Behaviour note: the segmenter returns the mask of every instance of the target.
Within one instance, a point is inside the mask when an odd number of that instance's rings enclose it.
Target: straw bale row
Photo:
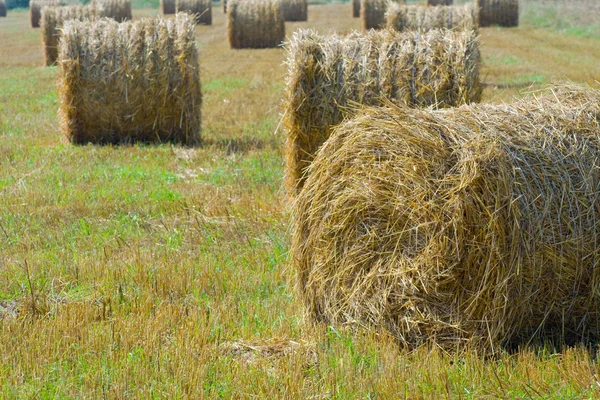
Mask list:
[[[103,17],[111,18],[118,22],[120,22],[132,19],[131,2],[130,0],[92,0],[91,4],[96,6],[100,10]]]
[[[170,141],[193,145],[199,143],[201,119],[200,109],[202,100],[197,50],[195,46],[194,23],[187,14],[177,14],[175,19],[145,19],[135,22],[118,23],[105,18],[95,22],[68,21],[64,24],[61,39],[58,69],[59,76],[60,122],[62,132],[74,143],[83,144],[87,143],[158,142]]]
[[[386,30],[352,34],[346,37],[319,35],[311,31],[303,30],[294,34],[289,44],[288,69],[284,107],[285,124],[287,129],[286,184],[291,193],[297,191],[304,182],[304,172],[318,149],[329,136],[333,127],[354,112],[357,105],[379,105],[388,100],[414,107],[431,106],[445,107],[480,101],[481,87],[479,77],[480,58],[478,37],[473,31],[457,32],[446,30],[435,30],[422,34],[411,32],[400,33]]]
[[[358,117],[340,125],[319,152],[309,170],[307,181],[295,204],[291,260],[297,275],[297,289],[311,319],[333,325],[359,326],[390,331],[402,345],[412,348],[433,343],[449,351],[466,347],[489,352],[534,341],[568,343],[600,340],[600,206],[600,92],[579,88],[563,88],[537,98],[528,98],[509,105],[474,105],[442,110],[384,107],[364,110]]]

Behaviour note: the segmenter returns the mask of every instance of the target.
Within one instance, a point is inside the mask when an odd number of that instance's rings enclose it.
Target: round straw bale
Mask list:
[[[317,150],[329,136],[332,128],[354,112],[357,105],[378,105],[387,100],[413,107],[430,106],[445,107],[480,101],[482,89],[479,78],[480,54],[478,36],[472,31],[433,30],[423,34],[413,32],[371,31],[364,33],[354,33],[346,37],[322,36],[307,30],[301,30],[293,35],[288,47],[288,73],[286,84],[283,115],[287,133],[286,156],[286,185],[291,195],[301,187],[304,181],[304,172]]]
[[[282,11],[283,11],[285,21],[307,21],[307,13],[308,5],[307,0],[281,0]]]
[[[103,16],[103,9],[92,4],[85,6],[77,5],[58,7],[51,7],[43,6],[41,12],[41,34],[44,51],[45,61],[46,66],[52,65],[56,62],[58,54],[58,45],[62,26],[65,20],[94,20]]]
[[[360,10],[363,28],[366,30],[371,29],[380,29],[385,27],[385,14],[388,4],[392,2],[402,4],[406,4],[406,0],[361,0]]]
[[[476,6],[479,10],[479,22],[481,27],[486,27],[494,25],[497,25],[505,27],[514,27],[519,25],[519,0],[475,0]]]
[[[111,18],[116,21],[120,22],[132,19],[131,2],[130,0],[92,0],[91,4],[96,6],[101,12],[103,17]]]
[[[7,15],[7,7],[5,1],[6,0],[0,0],[0,17],[6,17]]]
[[[174,0],[161,0],[161,7],[163,15],[174,14],[175,14],[176,8],[175,3],[177,2]]]
[[[59,112],[61,129],[71,142],[78,144],[92,143],[155,142],[171,141],[193,146],[200,141],[201,109],[202,96],[199,75],[198,54],[195,44],[193,20],[186,14],[177,14],[174,19],[144,19],[134,22],[119,23],[108,19],[91,22],[69,21],[63,25],[58,66],[60,107]]]
[[[413,347],[432,342],[451,351],[468,344],[485,352],[534,340],[572,343],[584,339],[600,339],[600,206],[600,92],[577,88],[568,88],[540,98],[529,98],[511,105],[474,105],[444,110],[397,108],[372,108],[340,126],[320,150],[295,205],[291,259],[297,275],[297,287],[307,312],[314,320],[334,324],[351,324],[390,331],[405,346]]]
[[[176,0],[176,6],[177,12],[184,12],[189,14],[193,16],[194,20],[197,24],[212,25],[212,4],[211,0]]]
[[[29,4],[30,14],[30,19],[31,27],[36,28],[40,28],[41,11],[42,7],[46,6],[51,7],[57,7],[61,5],[60,0],[30,0]]]
[[[453,0],[427,0],[427,5],[430,6],[449,6],[453,5]]]
[[[360,0],[352,0],[353,13],[353,17],[355,18],[359,18],[360,16]]]
[[[228,9],[228,37],[231,49],[252,48],[266,48],[279,47],[285,38],[285,25],[280,0],[229,0],[227,5]]]
[[[387,28],[402,31],[416,31],[425,32],[433,29],[437,29],[478,30],[478,12],[472,3],[461,6],[447,6],[425,7],[417,5],[401,5],[392,3],[388,7],[386,14]]]

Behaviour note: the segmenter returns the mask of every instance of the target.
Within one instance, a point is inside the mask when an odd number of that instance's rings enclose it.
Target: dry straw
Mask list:
[[[131,2],[130,0],[92,0],[92,5],[94,5],[99,9],[100,9],[103,17],[108,17],[120,22],[132,19]]]
[[[45,65],[48,66],[52,65],[56,62],[58,54],[58,45],[62,26],[65,21],[70,20],[94,20],[103,16],[103,10],[94,5],[80,6],[82,5],[71,5],[73,6],[55,7],[51,7],[43,6],[41,13],[41,33],[44,50],[45,60]]]
[[[36,28],[40,28],[41,11],[42,7],[46,6],[49,7],[57,7],[61,5],[61,2],[58,0],[30,0],[29,4],[30,14],[30,19],[31,27]]]
[[[361,0],[360,10],[363,28],[366,30],[371,29],[380,29],[385,27],[385,13],[389,3],[393,2],[401,4],[406,4],[406,0]]]
[[[7,15],[7,8],[6,4],[4,0],[0,0],[0,17],[6,17]]]
[[[279,0],[228,0],[228,36],[230,47],[234,49],[249,48],[270,48],[280,46],[285,38],[285,27],[283,15],[283,11]]]
[[[280,0],[282,9],[284,16],[284,21],[307,21],[307,11],[308,7],[307,0]]]
[[[176,0],[176,6],[177,12],[184,12],[189,14],[193,16],[195,21],[197,24],[212,25],[212,4],[211,0]]]
[[[352,0],[353,13],[353,17],[355,18],[359,18],[360,16],[360,9],[361,9],[360,5],[361,1],[359,0]]]
[[[286,184],[291,193],[302,186],[304,171],[323,142],[329,137],[332,127],[354,112],[356,104],[378,105],[387,99],[414,107],[436,105],[440,107],[455,106],[481,100],[481,87],[479,77],[480,54],[478,36],[473,32],[463,32],[444,30],[435,30],[422,34],[414,32],[374,31],[352,34],[347,37],[331,36],[321,36],[311,31],[303,30],[294,34],[288,47],[288,69],[284,106],[284,116],[287,133],[286,156]]]
[[[165,15],[171,14],[175,14],[176,8],[175,3],[176,5],[176,0],[161,0],[161,5],[162,13]]]
[[[600,168],[600,92],[568,87],[540,98],[529,98],[511,105],[475,105],[445,110],[397,108],[374,108],[339,126],[320,151],[310,169],[310,174],[294,208],[295,229],[291,248],[292,262],[297,274],[297,287],[308,313],[314,320],[339,325],[349,324],[388,330],[403,344],[411,348],[432,342],[450,351],[467,345],[488,352],[533,341],[570,342],[600,339]]]
[[[453,0],[427,0],[427,3],[425,3],[429,6],[449,6],[453,5]]]
[[[171,141],[193,146],[200,141],[201,109],[202,96],[199,76],[198,53],[195,46],[194,23],[187,14],[177,14],[174,19],[145,19],[135,22],[118,23],[108,19],[92,22],[70,21],[64,24],[60,47],[60,58],[58,63],[60,108],[59,113],[61,129],[71,142],[79,144],[92,143],[155,142]]]
[[[485,27],[496,25],[507,27],[514,27],[519,25],[519,0],[475,0],[476,7],[479,9],[479,18],[480,26]]]
[[[400,31],[419,31],[424,32],[433,29],[439,29],[478,30],[478,12],[472,3],[461,6],[447,6],[425,7],[417,5],[401,5],[391,3],[386,11],[387,28],[394,29]]]

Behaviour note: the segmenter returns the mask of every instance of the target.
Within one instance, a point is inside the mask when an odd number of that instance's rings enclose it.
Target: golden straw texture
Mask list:
[[[480,27],[486,27],[496,25],[507,27],[514,27],[519,25],[519,0],[475,0],[476,6],[480,11],[479,17]]]
[[[385,27],[385,13],[389,3],[393,2],[401,4],[406,4],[406,0],[361,0],[360,11],[362,25],[365,30],[372,29],[380,29]]]
[[[69,21],[64,24],[60,47],[60,56],[58,65],[60,106],[59,113],[61,129],[71,142],[79,144],[92,143],[162,142],[169,141],[195,146],[200,140],[201,110],[202,96],[199,75],[198,54],[195,44],[193,20],[186,14],[177,14],[174,19],[144,19],[134,22],[119,23],[108,19],[92,22]]]
[[[288,70],[283,113],[287,133],[286,156],[286,184],[291,194],[302,186],[304,171],[323,142],[329,137],[332,127],[354,112],[357,104],[378,105],[387,99],[413,107],[434,105],[442,107],[480,101],[482,89],[479,78],[480,55],[478,36],[473,32],[457,32],[446,30],[433,30],[423,34],[413,32],[373,31],[352,34],[347,37],[331,36],[322,36],[306,29],[294,34],[288,46]]]
[[[285,27],[282,7],[279,0],[229,0],[227,5],[228,9],[228,38],[231,49],[252,48],[266,48],[279,47],[285,39]]]
[[[114,19],[115,21],[120,22],[132,19],[131,2],[130,0],[92,0],[91,4],[95,6],[102,11],[102,16]]]
[[[193,16],[194,20],[197,24],[212,25],[212,5],[211,0],[176,0],[176,6],[177,12],[184,12],[189,14]]]
[[[174,0],[161,0],[161,5],[162,13],[165,15],[171,14],[175,14],[176,8],[175,3],[177,2]]]
[[[282,9],[284,16],[284,21],[307,21],[307,13],[308,5],[307,0],[280,0]]]
[[[402,31],[417,31],[424,32],[435,29],[478,30],[478,11],[473,4],[468,4],[461,6],[447,6],[425,7],[417,5],[402,5],[391,3],[386,11],[387,28]]]
[[[31,27],[36,28],[40,28],[41,11],[42,7],[46,6],[51,7],[57,7],[61,5],[60,0],[30,0],[29,4],[30,14],[30,21]]]
[[[70,20],[93,20],[104,17],[103,10],[94,5],[80,6],[82,5],[72,5],[74,6],[54,7],[50,7],[44,6],[41,11],[41,36],[44,49],[45,63],[46,67],[52,65],[57,61],[58,51],[58,45],[62,26],[65,21]]]
[[[397,108],[372,108],[340,126],[319,152],[295,206],[291,260],[297,275],[297,289],[311,319],[335,325],[355,325],[390,331],[402,344],[410,348],[432,343],[451,351],[467,346],[487,353],[537,340],[571,344],[584,340],[600,340],[600,119],[600,92],[579,88],[565,88],[539,98],[529,98],[510,105],[474,105],[444,110]]]

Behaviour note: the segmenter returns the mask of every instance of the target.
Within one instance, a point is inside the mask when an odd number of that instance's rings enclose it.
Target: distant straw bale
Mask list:
[[[30,0],[29,4],[30,16],[30,23],[32,28],[40,28],[41,11],[42,7],[46,6],[51,7],[57,7],[61,5],[61,2],[58,0]]]
[[[327,324],[359,326],[390,331],[402,345],[412,348],[431,343],[450,351],[467,347],[486,353],[531,342],[572,343],[600,340],[600,247],[598,231],[600,220],[600,92],[568,87],[537,99],[531,98],[509,105],[474,105],[444,110],[397,108],[373,108],[340,125],[319,152],[295,205],[291,260],[297,275],[297,288],[310,318]]]
[[[386,11],[387,28],[402,31],[417,31],[424,32],[434,29],[439,29],[478,30],[478,12],[472,3],[461,6],[447,6],[425,7],[418,5],[402,5],[391,3]]]
[[[162,142],[169,141],[193,146],[200,141],[201,109],[202,96],[199,76],[198,53],[195,45],[194,23],[187,14],[177,14],[174,19],[144,19],[134,22],[119,23],[105,18],[95,22],[70,21],[64,24],[58,65],[60,106],[59,113],[61,130],[70,141],[77,144],[94,143]]]
[[[475,0],[476,7],[479,9],[479,22],[481,27],[486,27],[494,25],[497,25],[505,27],[515,27],[519,25],[519,0]]]
[[[176,0],[161,0],[161,7],[163,15],[174,14],[175,14],[176,10]]]
[[[89,5],[85,6],[79,5],[70,5],[72,6],[54,7],[50,7],[44,6],[41,11],[41,36],[44,49],[45,63],[46,67],[52,65],[56,62],[58,54],[58,45],[62,26],[65,21],[70,20],[95,20],[104,16],[103,10],[94,5]]]
[[[353,13],[353,17],[355,18],[359,18],[360,16],[360,5],[361,1],[359,0],[352,0]]]
[[[0,17],[6,17],[7,15],[7,7],[5,1],[6,0],[0,0]]]
[[[318,149],[329,136],[332,128],[346,117],[354,112],[357,105],[378,105],[388,100],[413,107],[434,106],[445,107],[480,101],[482,89],[479,78],[480,57],[478,36],[472,31],[433,30],[419,35],[415,32],[373,31],[352,34],[347,37],[331,36],[321,36],[311,31],[303,30],[294,34],[288,46],[288,70],[283,113],[287,133],[286,156],[286,184],[291,194],[299,189],[304,181],[303,174]]]
[[[284,16],[284,21],[307,21],[307,15],[308,5],[307,0],[280,0],[282,9]]]
[[[227,11],[227,0],[222,0],[223,12],[226,13]]]
[[[390,2],[402,4],[406,4],[406,0],[361,0],[360,10],[363,28],[366,30],[371,29],[380,29],[385,27],[385,13]]]
[[[99,10],[100,9],[103,17],[111,18],[118,22],[132,20],[131,0],[92,0],[91,4],[96,6]]]
[[[212,25],[212,4],[211,0],[176,0],[176,8],[178,13],[183,12],[190,14],[194,17],[194,21],[198,24],[208,25]]]
[[[427,0],[427,6],[449,6],[453,5],[453,0]]]
[[[266,48],[279,47],[285,39],[285,23],[280,1],[278,0],[228,0],[228,37],[231,49],[252,48]]]

